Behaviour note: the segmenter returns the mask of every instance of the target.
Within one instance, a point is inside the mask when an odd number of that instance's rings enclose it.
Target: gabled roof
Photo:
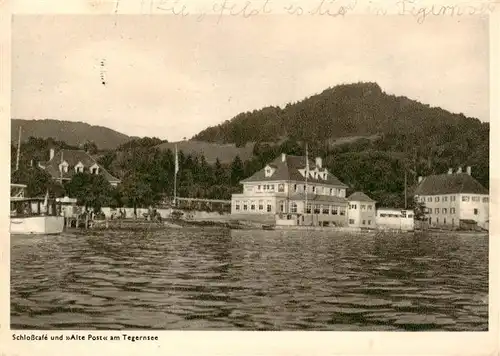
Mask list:
[[[451,194],[457,194],[461,193],[470,194],[488,194],[488,190],[482,186],[479,182],[470,175],[466,173],[461,173],[457,174],[448,174],[432,175],[424,178],[420,183],[415,190],[415,195],[428,195]]]
[[[349,202],[350,201],[367,202],[376,202],[364,193],[357,191],[359,192],[355,192],[348,197]]]
[[[282,160],[282,156],[280,155],[265,166],[269,165],[277,170],[269,177],[265,177],[265,167],[257,172],[253,175],[241,181],[240,183],[266,181],[280,181],[285,180],[305,182],[305,177],[301,174],[299,170],[304,169],[306,165],[306,156],[298,156],[286,155],[284,161]],[[308,183],[318,183],[337,186],[338,187],[348,187],[330,172],[328,172],[327,180],[320,179],[308,178]],[[309,159],[309,167],[310,171],[315,170],[316,168],[315,162]],[[319,168],[321,172],[325,168]]]
[[[120,180],[112,175],[103,167],[97,163],[95,159],[83,150],[78,150],[62,149],[56,152],[55,151],[53,158],[46,162],[42,162],[40,163],[49,174],[55,179],[61,178],[61,173],[59,169],[59,164],[64,161],[68,163],[68,172],[62,172],[62,179],[71,179],[76,173],[74,168],[80,161],[84,166],[84,171],[96,164],[99,166],[99,174],[103,175],[105,179],[111,182],[119,182]]]

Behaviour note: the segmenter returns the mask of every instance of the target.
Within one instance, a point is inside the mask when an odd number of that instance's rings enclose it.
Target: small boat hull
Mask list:
[[[13,235],[40,234],[40,235],[59,234],[63,232],[64,228],[64,217],[60,216],[31,216],[27,217],[11,217],[10,222],[10,233]]]

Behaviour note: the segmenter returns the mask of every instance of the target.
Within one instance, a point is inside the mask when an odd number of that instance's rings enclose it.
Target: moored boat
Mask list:
[[[11,188],[17,190],[16,194],[11,194],[10,231],[11,235],[21,235],[38,234],[45,235],[62,233],[64,229],[64,218],[61,214],[61,206],[53,199],[49,199],[48,192],[45,198],[32,198],[23,196],[27,185],[19,184],[11,184]]]

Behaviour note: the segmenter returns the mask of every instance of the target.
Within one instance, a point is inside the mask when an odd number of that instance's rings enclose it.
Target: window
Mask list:
[[[331,213],[333,215],[338,215],[338,206],[332,206]]]
[[[368,225],[371,225],[371,220],[368,220]]]
[[[361,205],[361,210],[366,210],[366,205]]]
[[[449,199],[448,198],[447,196],[443,196],[442,199],[443,202],[445,202]]]
[[[284,184],[279,184],[278,187],[278,192],[284,192],[285,188]]]
[[[272,207],[270,203],[268,201],[267,206],[267,212],[271,212],[272,211]]]
[[[357,209],[357,205],[355,204],[351,204],[350,207],[351,210],[353,210]]]
[[[368,210],[372,210],[372,206],[373,207],[370,203],[369,205],[367,205]]]
[[[345,207],[340,207],[339,211],[341,216],[345,216],[346,211]]]
[[[472,199],[473,202],[479,202],[480,201],[480,197],[476,196],[473,196]]]
[[[258,204],[258,208],[261,212],[263,209],[263,201],[261,200],[259,200]]]
[[[306,211],[306,213],[310,214],[311,212],[312,207],[311,204],[307,204]]]
[[[455,214],[455,208],[450,208],[450,214]]]
[[[363,220],[362,223],[364,225],[366,225],[366,220]]]
[[[436,218],[436,224],[439,224],[439,218]]]
[[[330,188],[330,195],[333,196],[334,194],[333,188]]]
[[[239,201],[235,201],[235,210],[238,211],[240,210],[240,202]]]
[[[483,197],[482,202],[485,203],[489,202],[489,198],[487,197]]]
[[[435,208],[435,214],[439,214],[439,208]]]
[[[243,210],[246,211],[248,210],[248,205],[246,201],[243,203]]]
[[[282,201],[280,201],[280,212],[284,212],[284,202]]]
[[[93,167],[92,170],[92,174],[98,174],[98,168],[97,167]],[[83,171],[83,166],[82,168],[82,173]]]
[[[470,198],[469,196],[462,196],[462,202],[469,202]]]
[[[443,214],[447,214],[447,208],[443,208],[442,211]]]
[[[315,205],[314,208],[314,214],[320,214],[320,205]]]
[[[349,219],[349,224],[354,224],[355,222],[355,220],[353,219]]]
[[[312,186],[312,192],[315,193],[316,191],[316,187],[314,186]]]
[[[260,192],[261,189],[261,185],[258,185],[258,189]]]
[[[253,200],[251,203],[251,210],[254,211],[255,211],[256,208],[255,203]]]
[[[413,214],[408,214],[408,218],[413,218]]]
[[[420,202],[423,202],[421,203],[425,202],[425,197],[420,197]]]
[[[440,200],[440,198],[439,197],[435,197],[434,201],[437,202],[441,201]]]
[[[292,202],[291,205],[291,212],[293,213],[297,213],[297,204],[294,202]]]
[[[329,205],[323,205],[322,209],[322,213],[328,215],[330,213],[330,209]]]
[[[446,224],[446,218],[442,219],[445,221],[442,223]]]
[[[474,209],[474,215],[478,215],[478,209]]]
[[[297,184],[294,184],[293,188],[295,193],[296,191],[297,193]]]

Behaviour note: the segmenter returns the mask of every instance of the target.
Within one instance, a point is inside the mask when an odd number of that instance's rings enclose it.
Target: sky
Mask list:
[[[299,101],[338,84],[364,81],[377,82],[386,93],[399,95],[489,122],[489,82],[488,21],[480,18],[431,18],[421,24],[401,16],[374,17],[353,15],[340,19],[319,18],[310,16],[298,18],[288,15],[257,16],[249,19],[206,17],[202,22],[190,16],[184,18],[158,15],[89,16],[83,15],[27,16],[14,16],[12,26],[12,98],[11,117],[22,119],[51,119],[81,121],[110,128],[131,136],[152,136],[173,141],[192,136],[207,127],[219,124],[242,112]]]

